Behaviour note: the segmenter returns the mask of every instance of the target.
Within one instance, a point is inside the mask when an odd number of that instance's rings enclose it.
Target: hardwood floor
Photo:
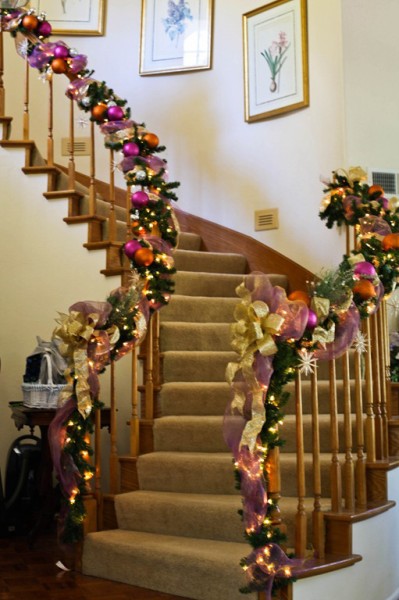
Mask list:
[[[55,565],[60,560],[68,563],[67,557],[58,546],[54,535],[47,533],[37,539],[33,548],[29,548],[26,538],[20,537],[0,539],[0,600],[189,600],[184,598],[101,579],[85,576],[73,571],[64,572]]]

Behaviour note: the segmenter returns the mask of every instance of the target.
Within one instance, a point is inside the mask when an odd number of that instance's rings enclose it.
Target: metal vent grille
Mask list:
[[[269,230],[278,228],[278,209],[268,209],[264,210],[255,211],[255,231]]]
[[[73,147],[75,156],[90,156],[90,138],[75,138]],[[61,143],[61,152],[62,156],[69,156],[71,147],[69,138],[62,138]]]
[[[380,185],[384,190],[386,194],[398,194],[398,173],[393,172],[372,171],[372,181],[373,185]]]

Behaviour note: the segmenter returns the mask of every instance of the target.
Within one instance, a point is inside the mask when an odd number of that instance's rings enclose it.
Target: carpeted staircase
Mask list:
[[[159,412],[162,416],[154,421],[154,452],[140,456],[137,463],[140,490],[115,496],[118,529],[89,534],[84,544],[83,573],[100,576],[198,600],[242,600],[239,588],[246,584],[239,560],[249,553],[250,548],[244,540],[242,523],[237,512],[242,503],[235,485],[232,458],[222,437],[222,418],[229,396],[229,388],[225,380],[226,364],[237,356],[231,351],[229,330],[234,308],[238,300],[235,290],[242,280],[247,266],[243,255],[199,252],[200,238],[192,234],[181,234],[180,249],[176,251],[176,292],[169,305],[161,311],[161,349],[163,357],[163,381],[159,401]],[[271,275],[273,284],[286,285],[285,276]]]

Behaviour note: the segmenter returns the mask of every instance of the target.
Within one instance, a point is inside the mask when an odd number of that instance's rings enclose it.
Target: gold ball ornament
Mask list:
[[[154,259],[154,254],[151,249],[147,248],[140,248],[135,252],[134,257],[134,261],[137,265],[142,266],[148,267],[149,266],[153,263]]]
[[[68,66],[66,62],[63,58],[55,58],[51,63],[51,68],[54,73],[59,74],[63,74],[67,72]]]
[[[156,148],[159,144],[159,139],[157,135],[153,133],[148,133],[144,135],[142,139],[144,140],[148,147],[152,149]]]
[[[38,18],[35,15],[31,14],[29,15],[25,15],[22,20],[22,25],[26,30],[30,31],[34,31],[38,26],[39,22]]]

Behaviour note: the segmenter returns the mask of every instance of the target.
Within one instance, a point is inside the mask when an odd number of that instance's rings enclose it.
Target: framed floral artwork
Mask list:
[[[142,0],[141,36],[140,51],[140,75],[151,75],[207,69],[211,68],[212,22],[213,0]]]
[[[244,56],[245,120],[251,122],[266,119],[305,107],[309,104],[307,25],[307,0],[277,0],[267,5],[243,14]]]
[[[105,23],[106,0],[36,0],[34,4],[37,8],[37,12],[44,12],[52,26],[54,34],[88,36],[97,36],[104,35]]]

